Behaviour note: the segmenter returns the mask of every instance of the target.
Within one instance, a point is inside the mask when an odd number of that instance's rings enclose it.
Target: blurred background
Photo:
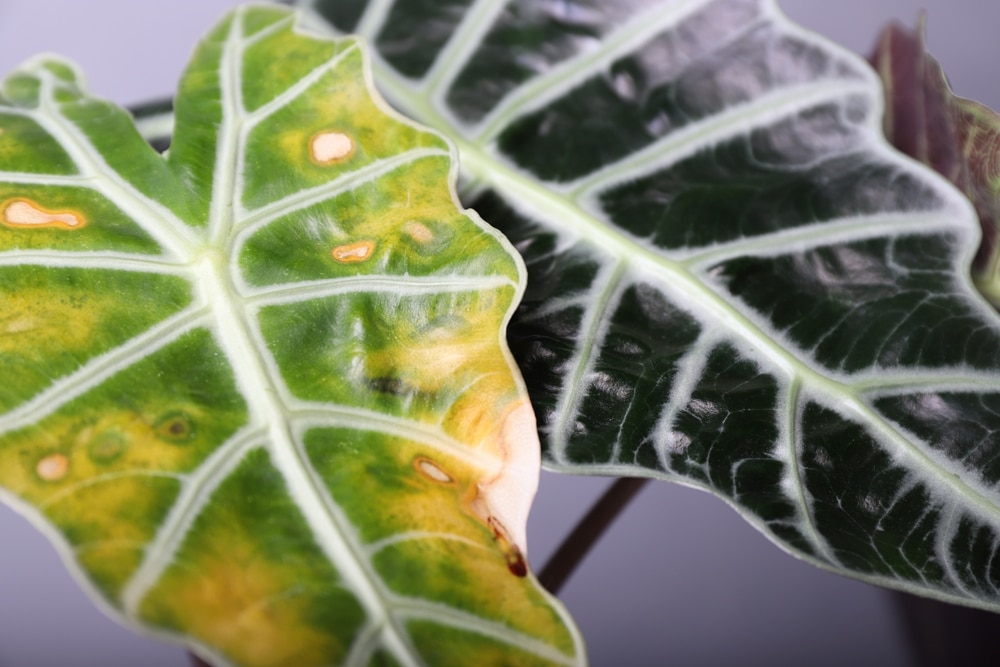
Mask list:
[[[664,483],[650,483],[564,587],[561,597],[579,624],[596,667],[759,665],[863,666],[900,667],[915,665],[893,598],[882,590],[815,569],[785,554],[743,522],[727,505],[704,493]],[[54,51],[79,61],[94,92],[126,106],[169,95],[194,43],[236,1],[230,0],[176,0],[167,3],[121,0],[0,0],[0,74],[39,51]],[[7,507],[0,507],[0,667],[184,667],[189,664],[182,649],[139,637],[111,622],[83,595],[43,536]],[[979,0],[784,0],[780,5],[793,20],[854,51],[868,54],[882,25],[894,19],[912,27],[925,7],[929,49],[943,64],[956,92],[1000,109],[1000,81],[995,77],[1000,56],[1000,1]],[[608,483],[608,479],[572,478],[545,473],[529,528],[530,558],[537,570]]]

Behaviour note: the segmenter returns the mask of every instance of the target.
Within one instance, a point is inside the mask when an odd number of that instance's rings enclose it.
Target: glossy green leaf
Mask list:
[[[148,147],[126,112],[87,94],[73,65],[48,57],[31,62],[5,79],[0,95],[0,480],[7,498],[50,534],[95,598],[129,623],[186,641],[217,665],[580,664],[583,649],[563,609],[526,570],[523,533],[540,466],[535,420],[502,334],[524,286],[523,266],[502,236],[455,205],[453,150],[446,140],[392,113],[373,92],[361,43],[304,31],[291,11],[267,6],[239,10],[216,27],[194,54],[176,97],[176,131],[166,156]]]
[[[339,32],[358,32],[376,45],[376,79],[399,109],[453,136],[460,149],[465,187],[463,200],[508,235],[529,265],[528,291],[510,329],[511,346],[526,378],[539,418],[547,464],[555,470],[584,474],[655,476],[707,489],[726,500],[782,547],[818,565],[875,583],[1000,610],[1000,322],[966,276],[979,235],[969,203],[942,180],[890,150],[878,129],[882,93],[864,62],[789,23],[770,0],[596,0],[421,3],[402,0],[369,3],[317,0],[306,3]]]

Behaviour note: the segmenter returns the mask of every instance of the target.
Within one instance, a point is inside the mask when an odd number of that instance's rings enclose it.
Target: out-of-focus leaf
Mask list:
[[[923,24],[914,33],[896,23],[884,29],[870,58],[883,83],[886,105],[883,125],[887,137],[897,149],[933,168],[947,178],[969,197],[976,209],[983,233],[981,244],[973,264],[973,277],[979,290],[1000,309],[1000,115],[979,103],[953,94],[941,65],[926,50]]]
[[[58,59],[37,59],[7,77],[0,92],[0,493],[48,533],[97,599],[129,623],[186,641],[218,666],[577,664],[583,660],[579,638],[561,607],[525,569],[524,528],[540,466],[534,414],[502,334],[524,286],[523,266],[502,236],[455,205],[453,150],[446,140],[397,116],[373,93],[362,44],[304,31],[287,8],[241,9],[222,22],[198,48],[179,86],[174,139],[166,157],[149,148],[125,112],[86,93],[74,66]]]
[[[1000,610],[1000,321],[966,276],[979,234],[967,199],[939,177],[890,149],[880,131],[881,90],[866,62],[787,22],[770,0],[383,1],[302,0],[337,31],[361,33],[374,45],[376,79],[392,101],[409,114],[451,135],[460,148],[465,201],[508,235],[529,264],[528,289],[509,334],[539,416],[548,467],[579,474],[646,475],[697,486],[721,496],[780,545],[822,567],[914,592]]]

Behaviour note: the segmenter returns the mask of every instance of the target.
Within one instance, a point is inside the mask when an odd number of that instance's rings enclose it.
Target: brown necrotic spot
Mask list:
[[[185,413],[181,411],[174,411],[166,414],[159,419],[153,426],[155,432],[160,438],[176,444],[183,444],[189,442],[195,438],[195,431],[194,426],[189,416]]]
[[[392,377],[379,377],[375,378],[370,378],[367,383],[372,390],[382,393],[398,396],[403,394],[405,390],[405,385],[401,379]]]
[[[2,223],[7,226],[22,228],[42,228],[53,227],[72,230],[82,228],[87,223],[81,214],[69,211],[49,211],[26,199],[16,199],[6,202],[3,206]]]
[[[343,245],[337,247],[332,250],[332,257],[337,261],[343,263],[352,263],[361,262],[367,259],[372,253],[375,246],[374,242],[365,240]]]
[[[310,139],[309,147],[311,159],[322,166],[338,162],[350,156],[354,151],[354,144],[350,137],[344,133],[333,131],[323,131],[316,134]]]
[[[49,482],[59,481],[65,477],[69,470],[69,459],[65,454],[59,453],[51,453],[38,461],[35,469],[38,476],[43,480]]]
[[[502,552],[509,571],[514,575],[520,577],[525,577],[527,574],[527,566],[526,561],[519,547],[512,541],[508,532],[501,522],[497,518],[490,516],[487,520],[488,526],[492,529],[494,540],[500,548]]]
[[[414,460],[414,468],[425,478],[440,484],[450,484],[454,482],[453,478],[447,473],[436,463],[424,457],[420,457]]]

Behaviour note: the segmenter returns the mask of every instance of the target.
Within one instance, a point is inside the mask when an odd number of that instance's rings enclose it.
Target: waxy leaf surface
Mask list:
[[[456,206],[452,149],[444,139],[399,117],[374,96],[361,44],[302,31],[289,9],[259,7],[240,10],[223,21],[198,48],[179,87],[173,143],[165,156],[148,147],[125,112],[86,93],[73,66],[53,58],[35,60],[7,78],[0,93],[0,474],[4,497],[44,527],[103,606],[131,623],[187,642],[216,665],[579,664],[583,649],[563,610],[526,571],[524,536],[527,512],[537,484],[539,450],[533,413],[502,334],[523,287],[523,267],[502,236]]]
[[[880,132],[881,92],[864,61],[789,23],[769,0],[457,1],[433,6],[403,0],[370,3],[312,0],[318,21],[365,36],[375,47],[375,78],[391,101],[408,114],[449,134],[460,147],[464,202],[505,233],[527,260],[529,279],[525,298],[510,327],[510,339],[539,417],[547,466],[572,473],[653,476],[701,487],[719,495],[784,548],[822,567],[913,592],[1000,610],[1000,323],[966,275],[979,235],[969,203],[941,179],[890,150]]]

